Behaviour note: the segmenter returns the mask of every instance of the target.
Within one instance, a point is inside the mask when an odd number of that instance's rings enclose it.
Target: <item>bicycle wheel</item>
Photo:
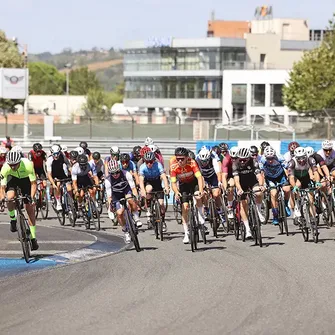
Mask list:
[[[181,203],[180,201],[176,201],[175,196],[174,194],[173,199],[173,206],[174,216],[178,224],[182,224],[181,209]]]
[[[77,215],[76,210],[73,199],[70,195],[67,195],[66,198],[68,208],[68,212],[67,214],[70,222],[72,226],[73,227],[74,227],[77,219]]]
[[[308,242],[309,238],[309,228],[308,228],[310,225],[309,216],[308,211],[309,213],[309,206],[303,205],[302,208],[302,212],[303,216],[301,224],[301,228],[303,237],[305,242]]]
[[[265,219],[264,223],[262,224],[266,225],[269,219],[269,210],[270,212],[269,199],[268,194],[266,194],[262,201],[261,212],[263,215]]]
[[[57,216],[57,218],[61,226],[62,224],[62,227],[65,223],[65,214],[63,210],[58,211],[56,208],[57,204],[56,206],[56,198],[54,198],[54,200],[52,204],[53,209]]]
[[[49,206],[47,193],[45,187],[41,192],[41,198],[40,196],[41,201],[40,206],[40,211],[43,219],[47,219],[48,218]]]
[[[252,210],[253,221],[255,233],[256,240],[256,244],[258,243],[261,248],[263,245],[262,241],[261,228],[261,224],[257,211],[256,206],[254,206]]]
[[[141,250],[140,245],[138,239],[137,233],[135,227],[134,221],[129,212],[129,210],[125,210],[126,215],[127,227],[129,231],[129,233],[134,244],[135,250],[138,252],[142,251]]]
[[[191,245],[191,249],[193,253],[197,248],[197,235],[195,231],[196,230],[196,226],[194,209],[191,209],[190,216],[189,233],[190,241]]]
[[[20,214],[19,217],[19,226],[17,230],[18,231],[19,241],[20,241],[24,257],[26,263],[29,263],[30,255],[30,245],[29,232],[27,231],[26,224],[25,220],[26,220],[23,214]]]
[[[96,231],[99,231],[101,227],[100,226],[100,216],[99,212],[96,207],[94,199],[91,196],[89,199],[89,208],[91,215],[91,222],[94,226]]]
[[[222,211],[224,215],[225,221],[221,218],[219,220],[221,221],[224,231],[224,232],[229,233],[231,229],[230,228],[230,219],[228,217],[228,212],[226,204],[226,200],[224,195],[221,196],[222,206]]]
[[[165,210],[165,214],[167,212],[168,208],[168,202],[169,196],[165,194],[164,193],[164,198]]]
[[[163,224],[161,215],[160,206],[159,202],[156,199],[155,204],[155,219],[158,230],[160,236],[160,240],[163,241]]]
[[[285,232],[287,236],[289,235],[288,232],[288,226],[286,212],[285,207],[285,203],[284,199],[281,199],[279,202],[279,221],[281,224],[281,234],[283,234]]]
[[[320,213],[318,213],[322,215],[323,222],[327,225],[328,229],[329,228],[333,226],[333,222],[331,210],[331,206],[328,199],[327,195],[322,191],[320,191],[319,196]]]
[[[241,238],[244,243],[246,239],[246,229],[244,223],[241,221],[239,221],[241,234]]]
[[[40,189],[38,187],[36,191],[36,197],[35,195],[36,200],[35,207],[35,219],[39,218],[38,217],[39,209],[41,205],[40,199],[41,199],[40,193]]]
[[[210,220],[213,231],[213,237],[218,237],[217,231],[218,227],[217,222],[217,212],[215,208],[215,203],[213,199],[210,199],[209,202]]]
[[[235,239],[237,240],[239,239],[240,231],[240,224],[236,218],[233,219],[234,233]]]

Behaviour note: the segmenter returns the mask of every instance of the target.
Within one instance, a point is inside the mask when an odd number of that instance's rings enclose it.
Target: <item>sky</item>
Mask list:
[[[229,20],[252,20],[256,7],[264,5],[272,5],[274,18],[300,18],[307,19],[311,29],[324,29],[335,10],[335,0],[263,0],[258,1],[250,0],[121,0],[0,0],[0,30],[4,30],[8,38],[17,37],[19,44],[28,44],[28,52],[33,53],[48,52],[57,53],[66,48],[70,48],[74,51],[82,49],[103,48],[122,48],[126,41],[137,40],[145,40],[151,37],[200,38],[206,36],[207,22],[210,18],[211,13],[214,9],[216,19]]]

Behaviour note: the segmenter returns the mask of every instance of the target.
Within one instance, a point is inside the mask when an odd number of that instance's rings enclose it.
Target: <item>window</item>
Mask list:
[[[246,102],[246,91],[247,85],[245,84],[232,84],[232,104],[245,104]]]
[[[251,84],[252,92],[251,106],[255,107],[260,106],[265,106],[265,84]]]
[[[282,92],[283,84],[271,84],[271,107],[279,106],[283,106],[284,105],[282,99]]]

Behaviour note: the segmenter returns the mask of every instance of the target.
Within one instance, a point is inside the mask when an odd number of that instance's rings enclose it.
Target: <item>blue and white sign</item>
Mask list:
[[[154,37],[150,37],[152,38],[148,38],[146,42],[146,47],[149,48],[155,48],[168,47],[172,47],[172,37],[159,37],[161,38]]]

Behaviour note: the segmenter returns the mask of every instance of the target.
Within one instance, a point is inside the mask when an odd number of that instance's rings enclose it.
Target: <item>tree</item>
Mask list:
[[[104,119],[107,115],[108,111],[108,109],[105,104],[105,94],[103,90],[101,89],[90,89],[88,92],[87,96],[87,100],[83,107],[83,108],[86,112],[86,114],[90,117],[95,117],[100,119]]]
[[[4,32],[0,30],[0,67],[13,68],[22,68],[24,65],[24,58],[20,53],[17,46],[13,41],[7,40],[6,36]],[[14,106],[23,102],[18,100],[0,99],[0,108],[7,110],[14,111]]]
[[[89,91],[95,90],[97,91],[101,89],[101,87],[97,78],[94,72],[89,71],[87,67],[81,67],[81,68],[73,70],[70,73],[70,94],[73,95],[84,95],[88,94]]]
[[[66,79],[65,75],[59,72],[55,66],[41,62],[28,63],[30,77],[29,90],[29,94],[40,95],[62,95],[65,91]]]
[[[309,52],[306,52],[300,62],[295,64],[290,74],[290,79],[287,86],[283,88],[283,95],[285,104],[292,110],[301,111],[321,110],[325,108],[335,108],[335,13],[329,23],[328,31],[320,47]]]

